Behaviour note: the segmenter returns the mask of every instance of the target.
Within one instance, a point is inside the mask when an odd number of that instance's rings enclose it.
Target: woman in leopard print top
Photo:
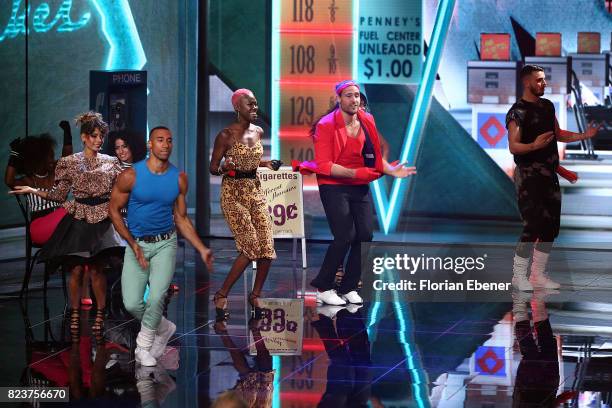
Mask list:
[[[89,270],[97,307],[96,320],[93,329],[102,331],[106,298],[106,278],[103,273],[103,266],[108,260],[109,255],[123,249],[120,237],[116,232],[108,216],[108,210],[110,195],[115,179],[122,170],[117,158],[99,153],[109,129],[99,113],[89,112],[79,116],[76,123],[81,125],[81,137],[84,147],[83,151],[60,159],[55,170],[55,184],[49,192],[26,186],[20,186],[10,193],[19,194],[35,194],[45,199],[61,202],[68,213],[62,220],[49,240],[40,251],[39,261],[52,261],[66,265],[71,269],[70,286],[71,308],[71,331],[74,340],[78,340],[80,290],[83,273],[85,269]],[[65,201],[70,191],[74,200]]]

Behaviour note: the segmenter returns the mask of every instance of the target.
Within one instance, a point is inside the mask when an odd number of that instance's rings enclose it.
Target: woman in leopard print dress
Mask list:
[[[237,114],[236,121],[219,133],[216,138],[210,164],[211,174],[223,176],[220,201],[223,214],[233,234],[239,254],[232,266],[220,290],[216,292],[213,299],[218,320],[226,320],[229,316],[227,309],[227,294],[252,260],[257,262],[257,271],[253,289],[249,296],[249,302],[257,316],[260,312],[258,300],[272,261],[276,256],[272,234],[272,225],[266,202],[261,190],[256,173],[258,167],[266,167],[276,171],[281,164],[277,161],[262,161],[263,151],[262,139],[264,130],[252,123],[257,117],[257,101],[251,91],[239,88],[232,96],[232,102]]]

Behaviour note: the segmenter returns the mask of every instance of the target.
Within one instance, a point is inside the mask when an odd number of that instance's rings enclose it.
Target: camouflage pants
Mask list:
[[[514,175],[514,180],[517,193],[518,205],[523,223],[523,230],[517,250],[518,256],[530,257],[532,243],[537,242],[538,249],[549,253],[553,241],[559,235],[561,206],[561,194],[558,179],[556,173],[538,163],[527,166],[517,166]],[[530,243],[527,247],[524,243]]]

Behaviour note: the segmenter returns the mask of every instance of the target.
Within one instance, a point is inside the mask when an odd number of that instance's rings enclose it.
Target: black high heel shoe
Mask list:
[[[216,322],[220,322],[228,320],[230,316],[230,314],[227,308],[228,307],[227,300],[227,296],[223,294],[219,291],[218,291],[214,294],[213,298],[213,302],[215,307],[216,318]],[[222,299],[226,299],[225,305],[224,309],[217,306],[217,302]]]
[[[254,303],[260,298],[260,294],[257,294],[253,292],[251,292],[248,297],[248,301],[251,307],[251,315],[253,319],[258,320],[262,318],[262,308]]]

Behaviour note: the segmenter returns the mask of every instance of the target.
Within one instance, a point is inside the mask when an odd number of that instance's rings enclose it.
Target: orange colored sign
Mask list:
[[[536,33],[536,56],[561,57],[562,41],[562,37],[560,33]]]
[[[599,54],[601,49],[601,38],[600,33],[594,32],[578,32],[578,54]]]
[[[481,36],[480,52],[481,60],[485,61],[488,60],[499,60],[506,61],[510,60],[510,34],[500,33],[502,34],[488,33],[483,33]]]

